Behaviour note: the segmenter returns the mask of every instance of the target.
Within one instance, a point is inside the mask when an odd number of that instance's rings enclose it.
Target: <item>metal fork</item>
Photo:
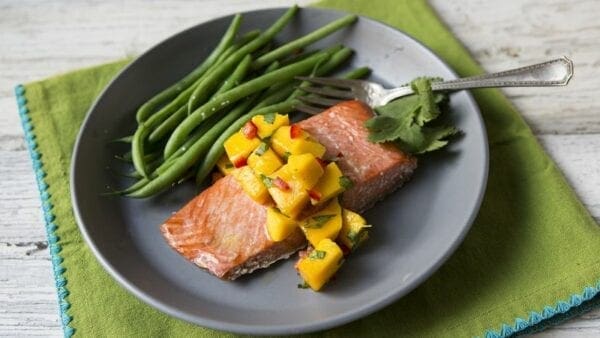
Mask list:
[[[397,98],[413,94],[414,92],[410,85],[403,86],[391,89],[387,89],[377,83],[360,80],[352,80],[318,77],[297,77],[297,79],[328,87],[318,87],[314,86],[300,87],[305,92],[316,94],[298,97],[305,103],[297,105],[298,110],[311,114],[322,112],[323,108],[331,106],[345,100],[356,99],[364,102],[373,108],[384,105]],[[501,72],[474,76],[447,81],[432,83],[432,90],[437,91],[450,91],[474,88],[503,87],[566,86],[573,75],[573,62],[565,56],[554,60]]]

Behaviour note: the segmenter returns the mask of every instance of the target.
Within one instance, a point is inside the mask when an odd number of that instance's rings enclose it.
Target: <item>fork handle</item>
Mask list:
[[[432,90],[456,90],[474,88],[501,87],[560,86],[566,85],[573,75],[573,62],[565,56],[558,59],[514,69],[500,72],[474,76],[436,83],[432,84]]]

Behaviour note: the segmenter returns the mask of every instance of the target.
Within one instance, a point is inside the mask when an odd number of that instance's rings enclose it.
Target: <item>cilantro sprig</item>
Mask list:
[[[434,93],[431,88],[431,82],[437,80],[428,78],[417,78],[411,82],[411,87],[415,91],[415,95],[404,97],[376,109],[378,115],[366,121],[365,125],[370,130],[369,141],[377,143],[394,142],[402,149],[410,153],[419,154],[437,150],[447,145],[450,137],[458,133],[458,129],[453,126],[441,125],[435,121],[442,113],[441,105],[447,101],[447,95],[440,93]]]

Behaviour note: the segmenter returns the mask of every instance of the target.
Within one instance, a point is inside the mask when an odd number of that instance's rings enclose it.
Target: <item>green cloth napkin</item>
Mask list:
[[[363,319],[320,334],[330,337],[365,336],[381,337],[402,336],[430,337],[505,336],[525,330],[534,330],[548,323],[548,318],[564,318],[572,314],[570,308],[580,312],[598,302],[592,298],[600,289],[600,230],[576,197],[555,165],[545,153],[517,111],[498,90],[475,90],[474,94],[483,114],[488,132],[491,156],[488,189],[478,217],[464,242],[447,263],[420,287],[394,304]],[[122,337],[139,336],[219,336],[227,334],[192,325],[168,316],[144,304],[120,287],[100,266],[84,243],[73,218],[69,190],[69,165],[73,144],[81,122],[91,103],[105,85],[126,62],[118,62],[71,73],[17,87],[19,106],[41,193],[59,294],[62,318],[66,335]],[[425,1],[406,0],[332,1],[318,3],[323,7],[342,9],[377,19],[407,32],[430,47],[462,76],[480,73],[481,69],[437,17]]]

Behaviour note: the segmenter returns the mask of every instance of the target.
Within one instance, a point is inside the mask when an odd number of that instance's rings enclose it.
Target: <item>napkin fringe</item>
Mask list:
[[[568,300],[560,300],[556,302],[554,306],[545,306],[540,312],[531,311],[527,320],[520,318],[516,318],[512,326],[506,323],[503,323],[498,331],[489,328],[485,333],[484,338],[504,338],[521,332],[528,328],[536,325],[545,320],[549,319],[554,316],[559,314],[563,314],[574,308],[579,306],[584,302],[590,300],[600,293],[600,281],[598,281],[595,286],[588,286],[584,287],[582,292],[578,294],[572,294]]]
[[[59,242],[60,238],[56,234],[57,226],[54,222],[55,216],[52,210],[54,205],[50,202],[51,195],[48,190],[49,186],[45,181],[46,173],[43,168],[43,164],[41,161],[41,155],[37,150],[37,146],[36,138],[27,106],[27,100],[25,94],[25,88],[22,84],[15,87],[15,93],[17,100],[18,110],[25,136],[25,140],[31,157],[41,200],[49,249],[52,263],[58,298],[59,309],[63,331],[65,337],[70,337],[74,334],[75,330],[69,325],[73,318],[67,312],[71,305],[68,300],[69,292],[67,288],[67,280],[64,276],[65,269],[62,265],[63,259],[60,254],[62,248]]]

